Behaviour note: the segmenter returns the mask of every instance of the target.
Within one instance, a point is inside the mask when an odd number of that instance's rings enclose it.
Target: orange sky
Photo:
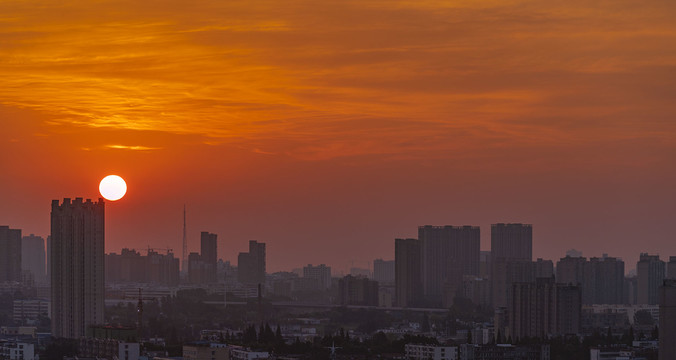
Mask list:
[[[111,172],[125,177],[130,189],[125,199],[107,205],[107,248],[169,246],[180,256],[183,203],[188,204],[191,250],[198,250],[198,233],[203,230],[218,233],[220,256],[233,261],[251,238],[268,243],[268,270],[290,269],[311,262],[345,269],[352,263],[363,268],[376,257],[393,258],[393,238],[417,235],[418,224],[482,225],[482,249],[489,249],[489,223],[510,221],[534,223],[535,256],[557,259],[573,246],[588,256],[622,256],[632,269],[640,251],[676,256],[673,225],[676,208],[676,3],[672,1],[397,1],[116,1],[66,0],[57,2],[1,1],[0,15],[0,223],[44,236],[49,232],[49,201],[68,196],[98,197],[98,181]]]

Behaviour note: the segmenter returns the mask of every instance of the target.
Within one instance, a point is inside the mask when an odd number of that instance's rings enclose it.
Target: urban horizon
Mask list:
[[[269,272],[286,271],[291,271],[303,268],[301,267],[309,264],[316,265],[323,264],[331,267],[332,271],[337,271],[335,275],[343,275],[350,274],[351,268],[373,270],[373,260],[379,259],[386,260],[394,260],[394,246],[392,246],[390,254],[381,256],[377,256],[366,262],[360,262],[354,263],[353,259],[344,260],[341,265],[335,265],[342,262],[330,262],[310,259],[304,263],[301,263],[291,267],[283,268],[271,268]],[[609,251],[604,251],[599,254],[590,254],[584,251],[584,248],[570,248],[563,252],[561,256],[552,258],[546,258],[538,255],[534,249],[533,254],[534,259],[540,258],[555,261],[560,258],[565,257],[567,252],[571,250],[579,252],[586,258],[609,256],[623,260],[627,264],[634,264],[639,261],[640,254],[647,253],[668,259],[671,254],[661,254],[660,251],[653,252],[647,251],[641,251],[635,257],[637,261],[634,262],[627,260],[620,256],[615,255]],[[218,259],[224,261],[236,264],[237,257],[237,253],[230,249],[223,249],[223,242],[226,241],[244,250],[246,249],[241,245],[246,243],[250,240],[257,240],[265,243],[269,245],[270,243],[264,239],[241,239],[237,241],[228,241],[219,236],[219,252]],[[140,244],[136,246],[125,246],[110,250],[110,246],[106,246],[106,254],[119,253],[124,249],[140,251],[145,251],[149,248],[166,250],[170,249],[175,256],[182,260],[181,248],[180,244],[173,247],[161,246],[152,246],[149,244]],[[188,236],[188,253],[199,251],[199,233],[209,230],[190,231],[193,236]],[[484,231],[480,240],[482,252],[490,252],[490,240],[490,230],[487,235]],[[416,228],[428,225],[437,226],[478,226],[480,229],[486,227],[469,224],[426,224],[424,225],[417,225]],[[627,266],[624,271],[626,275],[635,274],[636,268]],[[47,239],[47,236],[29,231],[23,235],[36,235]],[[413,238],[418,236],[411,235],[409,236],[398,236],[390,240],[393,243],[396,238]],[[537,238],[533,234],[533,248],[537,249]],[[224,253],[230,253],[231,257],[227,258],[220,255]],[[115,203],[113,201],[104,200],[109,203]],[[528,224],[535,228],[536,224]],[[177,237],[182,236],[177,233]],[[181,273],[185,270],[181,268]],[[489,226],[497,223],[491,223]]]

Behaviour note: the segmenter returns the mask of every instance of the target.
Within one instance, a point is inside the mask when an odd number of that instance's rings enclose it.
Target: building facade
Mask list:
[[[433,345],[417,344],[405,344],[405,359],[410,360],[458,360],[458,347]]]
[[[658,289],[662,284],[665,277],[665,263],[659,259],[659,255],[650,255],[646,253],[641,253],[640,258],[637,264],[637,304],[645,304],[654,305],[658,304],[659,298]]]
[[[364,277],[355,277],[351,275],[347,275],[339,280],[339,297],[341,305],[352,305],[373,306],[377,306],[379,301],[378,294],[378,282],[369,279]]]
[[[539,278],[533,283],[513,283],[513,301],[509,313],[509,332],[513,340],[528,337],[535,337],[544,338],[554,335],[576,334],[580,333],[581,315],[581,294],[578,286],[572,285],[556,284],[553,278]]]
[[[393,284],[395,281],[395,260],[390,260],[376,259],[373,263],[373,279],[377,281],[381,284]]]
[[[104,261],[105,207],[103,199],[93,202],[89,199],[76,198],[73,202],[66,197],[60,205],[58,200],[52,200],[51,218],[51,277],[52,333],[53,337],[78,338],[85,336],[88,326],[104,323]]]
[[[204,263],[204,281],[207,283],[217,283],[217,261],[218,257],[217,252],[217,234],[206,232],[201,232],[201,259]]]
[[[22,254],[21,261],[21,266],[22,270],[31,272],[37,284],[46,284],[47,280],[45,266],[45,242],[42,237],[31,234],[23,237],[21,243],[21,250]]]
[[[7,226],[0,226],[0,283],[5,282],[21,282],[22,278],[21,270],[22,260],[22,254],[21,229],[12,229]]]
[[[395,239],[395,301],[398,307],[413,307],[418,305],[421,297],[422,291],[421,260],[421,252],[422,248],[421,243],[418,239]]]
[[[439,306],[445,303],[451,302],[457,291],[461,287],[463,275],[479,275],[480,255],[480,228],[473,226],[436,226],[426,225],[418,227],[418,237],[422,245],[422,274],[424,299],[429,306]]]
[[[266,244],[253,240],[249,240],[249,252],[245,253],[240,253],[238,257],[238,279],[240,283],[247,284],[265,284],[266,264]]]
[[[528,224],[514,223],[499,223],[491,225],[491,254],[494,260],[500,259],[511,260],[523,260],[532,261],[532,225]]]
[[[664,281],[663,285],[659,289],[659,360],[676,359],[676,280],[669,279]]]
[[[331,288],[331,267],[327,266],[323,264],[316,266],[311,265],[313,264],[309,264],[303,268],[303,277],[310,279],[316,279],[318,283],[318,288],[322,290],[326,290]]]

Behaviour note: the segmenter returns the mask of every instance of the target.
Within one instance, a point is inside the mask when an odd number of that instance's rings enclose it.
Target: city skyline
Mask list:
[[[392,240],[414,237],[420,225],[480,225],[482,250],[488,249],[488,226],[498,222],[534,224],[532,256],[555,260],[572,247],[591,257],[607,253],[634,265],[642,251],[666,257],[676,252],[671,222],[676,209],[676,127],[672,94],[676,92],[674,2],[543,2],[524,0],[493,2],[378,1],[316,2],[293,0],[281,8],[275,3],[202,1],[198,4],[131,3],[121,0],[99,3],[76,0],[62,3],[4,2],[0,6],[0,37],[3,59],[0,63],[0,190],[2,223],[44,237],[50,232],[46,202],[67,197],[98,198],[97,184],[105,175],[118,174],[129,183],[126,197],[108,206],[107,252],[135,246],[181,249],[183,204],[188,208],[189,253],[198,251],[201,230],[219,234],[218,256],[233,261],[251,239],[267,243],[270,272],[319,261],[337,269],[366,265],[375,258],[394,258]]]
[[[373,271],[373,262],[376,260],[383,260],[394,261],[395,257],[394,245],[387,249],[392,252],[391,256],[387,256],[377,255],[373,258],[369,259],[362,263],[355,263],[354,260],[340,261],[333,263],[313,258],[308,258],[298,264],[289,262],[288,267],[275,268],[265,273],[271,273],[281,271],[292,271],[303,267],[308,262],[313,262],[317,264],[328,265],[336,270],[336,274],[344,275],[350,273],[352,269],[364,268]],[[636,275],[637,265],[643,254],[649,254],[660,258],[665,263],[676,256],[669,254],[663,254],[658,251],[654,252],[642,251],[636,256],[637,260],[634,262],[608,252],[603,252],[600,254],[590,254],[580,249],[569,248],[566,251],[551,258],[537,256],[537,254],[533,255],[531,260],[539,259],[550,260],[556,262],[569,256],[570,251],[580,252],[580,257],[589,259],[596,258],[604,258],[608,256],[612,259],[616,258],[626,263],[627,265],[624,272],[625,275]],[[181,260],[181,253],[179,248],[171,247],[159,247],[160,243],[155,243],[159,246],[144,245],[136,243],[135,245],[111,249],[106,245],[105,253],[108,254],[120,253],[124,250],[144,251],[158,249],[172,253],[177,259]],[[532,233],[533,224],[513,223],[492,223],[486,227],[490,230],[482,232],[480,244],[481,244],[481,252],[492,252],[491,247],[486,248],[486,243],[490,244],[492,242],[490,229],[494,229],[496,225],[524,225],[528,227],[530,232]],[[202,246],[205,233],[215,238],[219,234],[212,234],[206,231],[198,231],[199,237],[195,245],[189,240],[189,253],[200,254],[203,250]],[[480,229],[485,228],[477,225],[469,225],[465,224],[461,225],[442,224],[432,225],[418,225],[416,233],[420,233],[421,229],[425,227],[469,227]],[[228,258],[221,255],[223,252],[227,253],[233,249],[222,250],[223,243],[217,247],[219,248],[216,259],[229,262],[232,264],[237,264],[237,255],[232,258]],[[261,241],[259,240],[241,240],[239,246],[244,245],[252,241]],[[532,248],[536,248],[536,240],[533,236],[532,244]],[[104,201],[110,203],[115,201],[110,201],[99,199],[99,201]],[[397,238],[391,239],[392,245]],[[47,249],[47,243],[44,244],[45,252]],[[37,236],[31,233],[30,237]],[[246,246],[241,250],[247,250]],[[414,239],[420,240],[417,236]],[[46,238],[50,234],[45,234]],[[24,229],[18,229],[20,232]],[[185,271],[181,268],[181,272]]]

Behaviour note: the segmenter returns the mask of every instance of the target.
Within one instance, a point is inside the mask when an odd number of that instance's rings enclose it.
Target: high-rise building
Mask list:
[[[418,237],[422,244],[422,265],[423,291],[426,303],[432,306],[438,306],[452,301],[456,291],[461,288],[463,275],[478,275],[480,259],[480,228],[473,226],[435,226],[428,225],[418,227]]]
[[[663,282],[659,289],[659,360],[667,360],[676,359],[676,280],[668,279]]]
[[[534,263],[534,272],[535,272],[534,276],[537,278],[549,278],[554,276],[554,269],[552,260],[545,260],[539,257]]]
[[[170,286],[174,286],[178,285],[180,277],[179,272],[179,259],[174,257],[174,253],[170,252],[166,254],[160,254],[149,249],[146,259],[145,267],[146,271],[146,282],[153,284],[161,284]]]
[[[543,338],[554,335],[575,334],[579,333],[581,321],[581,295],[579,287],[572,285],[556,284],[553,277],[549,278],[539,278],[534,282],[513,284],[513,299],[509,314],[510,318],[509,325],[510,329],[509,333],[514,340],[526,337],[538,337]]]
[[[535,281],[535,263],[529,260],[507,260],[503,258],[494,259],[492,267],[493,273],[491,278],[492,288],[492,304],[494,308],[498,308],[502,307],[510,309],[512,300],[512,283],[521,282],[527,283]]]
[[[319,289],[326,290],[331,288],[331,267],[327,266],[323,264],[316,266],[311,265],[313,264],[309,264],[303,268],[303,277],[310,279],[316,279],[318,284]]]
[[[51,246],[52,336],[75,339],[85,336],[90,326],[104,323],[104,266],[105,208],[103,198],[94,203],[88,198],[84,203],[82,198],[70,199],[66,197],[60,205],[58,200],[52,200],[51,219]]]
[[[640,258],[637,264],[637,300],[638,304],[647,304],[654,305],[658,304],[658,289],[662,284],[665,277],[665,263],[659,259],[659,255],[650,255],[646,253],[641,253]]]
[[[192,284],[201,284],[205,283],[205,263],[202,259],[202,257],[199,253],[191,252],[188,256],[188,281]]]
[[[419,304],[422,288],[421,284],[422,280],[421,271],[421,242],[417,239],[395,239],[395,296],[396,304],[400,307],[413,307]]]
[[[491,224],[491,253],[494,261],[499,259],[512,260],[525,260],[532,261],[532,225],[528,224],[514,223],[505,224],[503,223]]]
[[[605,253],[602,258],[594,257],[588,260],[583,257],[572,257],[568,256],[560,259],[557,263],[557,283],[566,284],[578,284],[581,288],[583,304],[621,304],[625,303],[626,299],[624,288],[624,263],[620,258],[608,257]]]
[[[487,279],[491,279],[490,278],[492,274],[492,259],[491,252],[489,251],[481,251],[480,254],[480,264],[479,277]]]
[[[666,266],[667,266],[667,273],[666,275],[668,279],[676,279],[676,256],[669,256],[669,261]]]
[[[378,282],[369,279],[365,277],[355,277],[351,275],[347,275],[339,280],[339,299],[341,305],[353,305],[374,306],[378,306]]]
[[[22,278],[21,272],[22,256],[21,231],[20,229],[12,229],[7,226],[0,226],[0,282],[21,282]]]
[[[105,255],[105,277],[107,283],[144,283],[173,286],[178,285],[179,281],[179,259],[174,257],[173,253],[170,250],[165,256],[149,248],[147,256],[143,256],[137,251],[124,248],[120,254],[110,253]]]
[[[266,264],[266,243],[260,243],[254,240],[249,240],[249,253],[240,253],[238,257],[238,279],[240,283],[247,284],[265,284]]]
[[[204,277],[205,282],[210,283],[215,283],[217,280],[217,235],[207,232],[201,232],[201,259],[204,263]]]
[[[373,275],[374,280],[378,281],[380,285],[387,284],[393,284],[395,280],[395,260],[390,260],[376,259],[373,263],[374,270]]]
[[[21,260],[22,264],[22,269],[31,272],[37,284],[43,284],[47,283],[45,268],[45,243],[42,237],[32,234],[23,237],[21,242],[22,254]]]
[[[503,307],[510,308],[512,299],[512,284],[516,282],[530,282],[535,281],[536,264],[532,263],[532,225],[517,223],[499,223],[491,225],[491,250],[492,274],[491,278],[492,286],[492,301],[495,308]]]
[[[620,259],[608,256],[604,253],[602,258],[592,257],[589,261],[589,270],[586,276],[591,285],[589,287],[593,294],[592,299],[593,304],[624,304],[624,262]]]
[[[584,282],[585,270],[587,259],[583,257],[574,257],[567,255],[565,257],[560,259],[556,265],[556,283],[576,285],[582,286]],[[583,303],[587,304],[591,303],[584,300],[585,295],[583,290]]]

